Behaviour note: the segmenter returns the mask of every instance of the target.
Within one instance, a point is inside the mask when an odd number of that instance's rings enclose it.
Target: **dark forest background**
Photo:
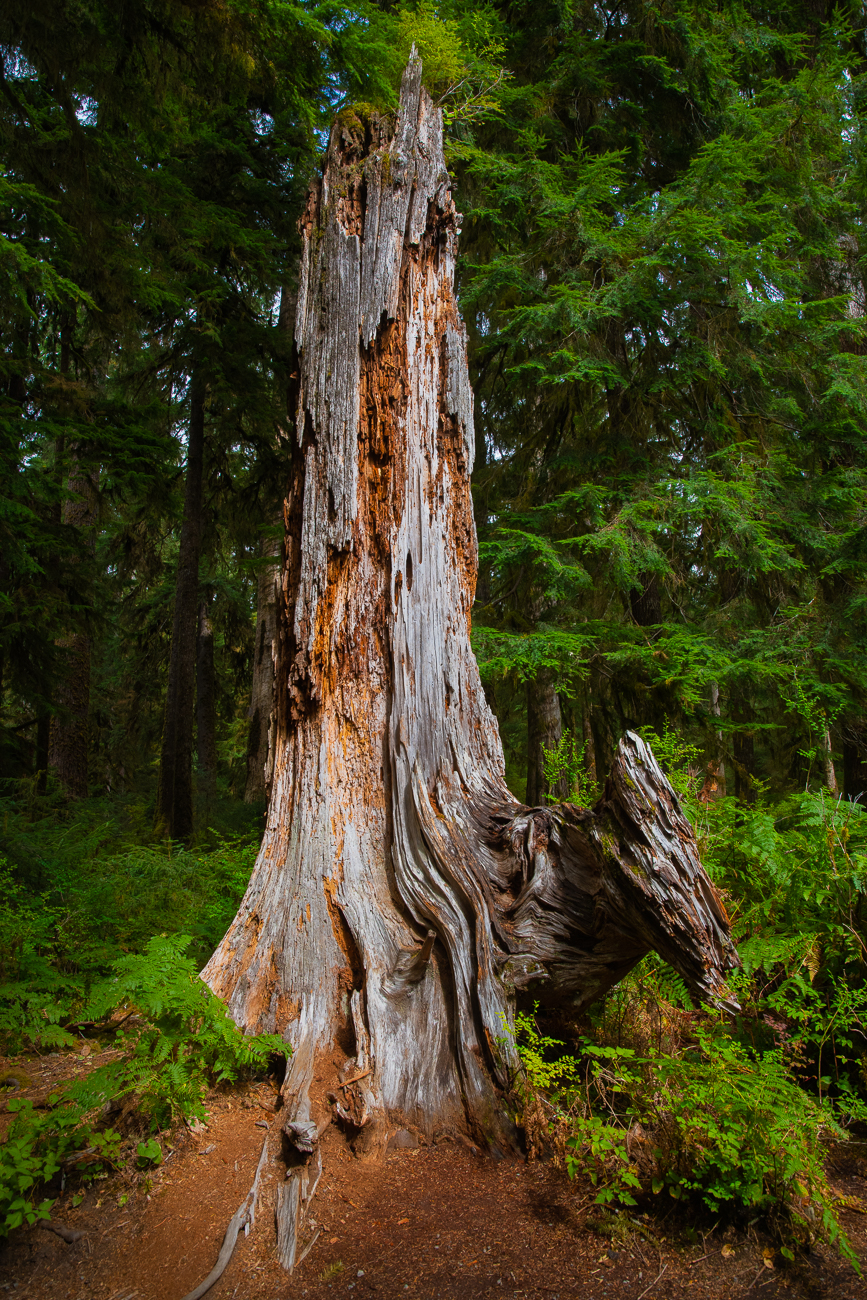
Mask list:
[[[299,213],[332,117],[349,100],[393,104],[399,69],[414,38],[448,117],[451,163],[464,220],[460,295],[471,338],[478,432],[475,495],[482,558],[474,624],[486,685],[502,727],[514,791],[538,803],[548,790],[541,751],[566,731],[588,777],[600,780],[624,727],[670,727],[720,770],[716,790],[748,801],[821,785],[851,800],[867,787],[865,684],[863,141],[865,37],[857,6],[626,4],[368,6],[204,3],[9,6],[2,24],[2,493],[0,581],[1,774],[78,798],[134,795],[175,839],[206,832],[213,798],[260,799],[266,720],[250,701],[273,579],[271,558],[279,542]]]
[[[203,960],[231,918],[252,864],[264,811],[275,587],[291,401],[298,217],[336,112],[391,107],[413,41],[446,117],[449,158],[463,224],[459,278],[476,402],[475,507],[481,554],[473,640],[506,750],[509,785],[526,802],[595,798],[625,728],[647,735],[686,803],[710,871],[729,901],[744,962],[742,1039],[752,1052],[780,1052],[802,1092],[834,1103],[846,1123],[867,1118],[864,972],[867,835],[860,801],[867,791],[867,234],[867,21],[858,3],[653,0],[345,4],[264,0],[30,0],[0,13],[0,766],[2,876],[0,1024],[8,1049],[63,1034],[73,1003],[117,960],[167,931],[192,935],[191,959]],[[659,966],[645,967],[643,989],[678,1006],[681,994]],[[617,1040],[610,1004],[597,1021]]]

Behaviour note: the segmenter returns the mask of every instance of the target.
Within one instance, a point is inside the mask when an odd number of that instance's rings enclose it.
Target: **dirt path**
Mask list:
[[[489,1160],[455,1143],[393,1152],[378,1166],[356,1161],[334,1128],[324,1138],[324,1175],[312,1210],[322,1232],[308,1257],[290,1280],[276,1262],[273,1204],[283,1165],[272,1161],[266,1170],[255,1230],[239,1243],[228,1270],[209,1294],[214,1300],[275,1300],[300,1296],[336,1299],[476,1300],[486,1296],[542,1300],[643,1300],[794,1297],[812,1300],[866,1300],[867,1285],[831,1251],[817,1248],[789,1267],[757,1231],[706,1234],[670,1219],[620,1219],[624,1236],[603,1236],[584,1221],[586,1191],[549,1165]],[[161,1168],[148,1177],[99,1180],[76,1208],[69,1188],[54,1206],[53,1219],[86,1235],[72,1246],[44,1228],[17,1233],[0,1252],[0,1291],[27,1300],[180,1300],[206,1276],[216,1259],[228,1221],[248,1191],[264,1141],[276,1151],[280,1139],[267,1106],[274,1096],[263,1084],[213,1100],[208,1129],[180,1142]],[[833,1182],[843,1196],[867,1199],[866,1170],[855,1163],[835,1171]],[[867,1215],[845,1210],[842,1219],[861,1257],[867,1262]]]

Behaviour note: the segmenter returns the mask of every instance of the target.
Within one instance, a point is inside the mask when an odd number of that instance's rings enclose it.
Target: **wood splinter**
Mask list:
[[[372,1070],[368,1068],[356,1075],[352,1078],[342,1083],[338,1084],[339,1088],[343,1089],[347,1088],[365,1078],[371,1074]]]

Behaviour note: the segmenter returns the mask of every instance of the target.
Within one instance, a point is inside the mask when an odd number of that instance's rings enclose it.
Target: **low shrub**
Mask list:
[[[6,1143],[0,1150],[0,1234],[49,1214],[52,1199],[39,1196],[62,1168],[85,1179],[119,1159],[121,1136],[105,1124],[105,1114],[119,1107],[124,1098],[135,1097],[136,1109],[155,1128],[183,1118],[206,1119],[205,1098],[209,1086],[267,1066],[274,1054],[286,1055],[290,1048],[276,1035],[244,1036],[221,1003],[198,977],[196,962],[186,954],[192,939],[182,935],[154,936],[141,953],[116,960],[111,975],[94,986],[80,1016],[92,1031],[112,1033],[119,1057],[71,1083],[62,1093],[49,1098],[47,1110],[37,1113],[29,1101],[13,1100],[8,1104],[14,1115]],[[159,1144],[151,1139],[137,1146],[137,1159],[156,1164]]]
[[[183,1117],[205,1119],[204,1100],[208,1088],[218,1082],[233,1082],[243,1073],[266,1067],[272,1055],[287,1055],[288,1045],[277,1035],[246,1036],[236,1027],[223,1004],[199,978],[196,964],[186,953],[192,938],[182,935],[152,937],[141,954],[127,956],[114,963],[114,975],[94,989],[86,1009],[88,1020],[105,1023],[118,1012],[124,1017],[115,1034],[115,1043],[124,1052],[120,1059],[91,1071],[87,1078],[71,1085],[67,1094],[86,1109],[135,1094],[138,1110],[160,1126]]]
[[[835,1243],[853,1263],[856,1259],[834,1213],[834,1200],[823,1169],[823,1137],[846,1137],[829,1104],[810,1095],[792,1079],[786,1055],[777,1049],[758,1054],[733,1038],[724,1024],[709,1017],[699,1024],[690,1043],[679,1051],[640,1056],[631,1048],[583,1040],[579,1056],[563,1055],[555,1062],[539,1061],[543,1051],[563,1046],[539,1031],[532,1016],[516,1016],[516,1043],[531,1087],[545,1089],[550,1130],[571,1177],[586,1171],[595,1189],[594,1200],[599,1205],[635,1205],[640,1194],[700,1202],[713,1213],[761,1212],[778,1225],[786,1255],[798,1241],[815,1232]]]

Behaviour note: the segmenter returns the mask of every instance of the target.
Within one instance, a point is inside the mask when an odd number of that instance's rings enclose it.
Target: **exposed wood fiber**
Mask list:
[[[351,1045],[335,1107],[371,1151],[381,1148],[390,1128],[464,1128],[491,1145],[515,1140],[497,1102],[506,1071],[516,1064],[508,1034],[515,989],[533,983],[541,995],[587,1005],[654,947],[681,973],[697,996],[725,1001],[724,974],[736,961],[722,904],[699,864],[694,838],[667,781],[642,741],[626,736],[598,807],[524,808],[507,791],[498,728],[485,700],[468,636],[478,561],[469,484],[475,438],[464,329],[453,292],[458,225],[443,157],[441,117],[421,85],[421,63],[414,57],[405,72],[398,120],[345,113],[333,129],[322,181],[312,189],[303,224],[304,252],[296,324],[301,379],[296,438],[285,516],[287,523],[273,789],[263,847],[239,913],[204,974],[246,1029],[284,1032],[294,1046],[284,1088],[287,1135],[292,1142],[324,1121],[310,1100],[314,1070],[342,1043]],[[301,1183],[283,1194],[284,1257],[294,1259],[304,1195]]]

